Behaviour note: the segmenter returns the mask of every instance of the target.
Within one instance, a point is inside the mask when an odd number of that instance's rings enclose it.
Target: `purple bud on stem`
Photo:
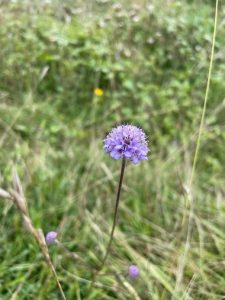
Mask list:
[[[138,266],[134,265],[130,265],[132,266],[129,266],[128,270],[128,274],[130,278],[134,279],[138,278],[140,274],[140,270],[139,270]]]
[[[46,234],[46,239],[45,237],[46,241],[46,242],[48,245],[53,244],[54,244],[57,237],[58,233],[54,231],[51,231]]]

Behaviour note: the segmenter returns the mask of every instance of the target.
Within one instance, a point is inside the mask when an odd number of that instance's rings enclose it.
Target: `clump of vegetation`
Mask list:
[[[220,2],[213,71],[205,121],[193,188],[193,221],[190,229],[188,222],[189,207],[186,198],[201,115],[210,57],[215,5],[214,1],[120,1],[62,1],[3,1],[0,8],[0,147],[0,187],[10,186],[12,163],[16,163],[29,204],[31,218],[35,228],[41,228],[46,232],[56,230],[63,247],[49,246],[49,251],[67,299],[131,299],[139,297],[143,299],[207,299],[218,300],[224,296],[225,274],[223,264],[225,249],[224,221],[225,217],[224,190],[224,80],[225,67],[223,46],[225,41],[224,26],[225,12]],[[29,235],[24,235],[20,218],[11,204],[0,200],[0,243],[0,299],[59,299],[59,293],[46,265],[40,261],[41,254]],[[151,139],[151,160],[139,166],[127,168],[124,198],[121,204],[120,217],[104,276],[99,276],[97,285],[89,294],[89,285],[93,276],[79,260],[75,263],[64,252],[64,246],[71,253],[75,252],[93,269],[99,265],[104,255],[112,222],[112,206],[118,175],[119,165],[102,154],[102,140],[109,128],[118,123],[131,123],[142,127]],[[135,283],[126,277],[128,267],[137,261],[141,272]],[[190,235],[188,252],[183,260],[187,239],[188,229]]]

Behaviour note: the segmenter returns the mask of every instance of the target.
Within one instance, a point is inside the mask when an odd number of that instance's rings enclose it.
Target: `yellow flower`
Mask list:
[[[99,97],[103,96],[104,93],[103,89],[99,88],[95,88],[94,93],[95,95]]]

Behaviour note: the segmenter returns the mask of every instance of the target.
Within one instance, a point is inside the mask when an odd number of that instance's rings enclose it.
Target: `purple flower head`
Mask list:
[[[128,275],[129,273],[130,278],[135,279],[139,277],[140,273],[139,268],[135,265],[131,265],[128,270]]]
[[[53,231],[51,231],[47,233],[46,238],[46,243],[49,245],[55,243],[55,241],[57,237],[58,233]]]
[[[113,128],[111,132],[107,135],[104,141],[104,148],[105,152],[110,154],[112,158],[117,160],[124,157],[125,158],[132,161],[135,164],[139,163],[142,160],[147,160],[147,155],[149,150],[147,145],[146,136],[142,129],[132,125],[120,125],[119,127]]]

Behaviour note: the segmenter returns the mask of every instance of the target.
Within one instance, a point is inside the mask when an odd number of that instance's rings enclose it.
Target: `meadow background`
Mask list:
[[[220,1],[213,71],[208,103],[196,171],[191,192],[193,199],[193,218],[188,221],[190,207],[187,200],[188,184],[190,179],[208,72],[214,19],[215,1],[193,0],[112,1],[107,0],[63,1],[0,1],[0,187],[11,187],[11,165],[16,164],[28,202],[31,217],[36,227],[42,228],[45,233],[51,230],[58,230],[60,239],[70,251],[76,251],[93,268],[97,267],[104,255],[111,227],[120,162],[113,160],[102,151],[103,139],[113,126],[122,123],[130,123],[142,127],[149,137],[151,151],[149,160],[136,166],[129,165],[126,171],[119,215],[119,221],[110,257],[104,271],[105,275],[98,278],[99,287],[88,291],[92,273],[81,264],[70,259],[55,244],[49,248],[67,299],[145,299],[160,300],[173,299],[214,300],[225,299],[225,233],[224,170],[225,54],[225,5]],[[19,213],[11,203],[0,199],[0,299],[24,300],[61,299],[54,280],[34,240],[24,228]],[[140,279],[133,281],[126,277],[127,269],[131,263],[137,264],[141,271]],[[94,91],[98,87],[105,91],[101,97],[95,95]]]

